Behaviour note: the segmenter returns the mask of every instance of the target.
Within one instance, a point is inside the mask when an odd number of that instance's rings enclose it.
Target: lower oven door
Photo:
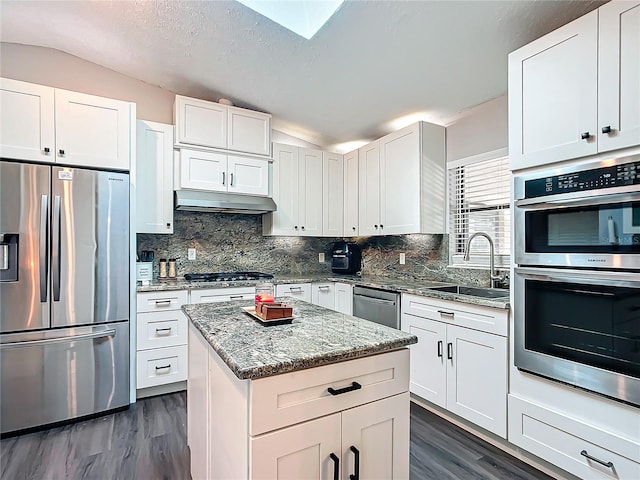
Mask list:
[[[640,273],[613,272],[536,268],[516,268],[514,278],[515,364],[518,368],[636,405],[640,405]]]

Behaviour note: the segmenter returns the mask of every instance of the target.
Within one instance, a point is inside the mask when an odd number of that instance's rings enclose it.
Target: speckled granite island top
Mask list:
[[[287,325],[265,326],[242,311],[241,307],[252,306],[254,302],[238,301],[185,305],[183,310],[194,325],[227,365],[239,379],[255,379],[357,358],[397,349],[417,342],[416,336],[362,319],[340,313],[302,301],[286,297],[277,299],[293,306],[294,321]]]

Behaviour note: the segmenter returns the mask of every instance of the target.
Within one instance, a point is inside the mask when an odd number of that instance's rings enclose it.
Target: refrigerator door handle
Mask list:
[[[47,293],[48,261],[47,248],[48,250],[48,219],[49,215],[48,206],[48,195],[41,195],[40,221],[39,240],[39,272],[40,302],[47,302]]]
[[[60,301],[60,282],[61,242],[61,197],[56,195],[54,198],[54,202],[52,228],[53,232],[52,239],[52,270],[53,292],[53,301]]]
[[[113,337],[117,334],[115,329],[107,330],[73,336],[36,340],[11,342],[1,344],[0,349],[7,349],[14,348],[37,345],[60,343],[67,343],[79,340],[94,339],[106,337]]]

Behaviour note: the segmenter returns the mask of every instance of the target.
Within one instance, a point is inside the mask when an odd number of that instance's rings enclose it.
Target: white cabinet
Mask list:
[[[420,233],[443,233],[445,226],[445,176],[444,172],[445,152],[445,139],[443,127],[422,122],[417,122],[360,149],[359,156],[359,235],[390,235]]]
[[[342,155],[328,152],[322,152],[322,169],[323,171],[322,184],[323,189],[322,194],[322,236],[342,237],[344,233],[344,167]]]
[[[314,236],[322,236],[322,176],[323,164],[321,151],[274,143],[273,148],[273,199],[277,206],[277,210],[273,213],[265,214],[263,223],[265,235]]]
[[[4,158],[48,162],[55,162],[54,107],[54,88],[4,78],[0,78],[0,157]]]
[[[318,305],[328,309],[335,310],[335,284],[331,282],[325,283],[316,283],[312,284],[312,302],[314,305]]]
[[[276,297],[286,296],[290,296],[310,303],[312,302],[312,289],[310,283],[303,283],[301,284],[286,284],[276,285]]]
[[[132,119],[135,106],[127,102],[5,79],[2,79],[0,100],[2,101],[1,152],[3,157],[24,160],[32,160],[86,167],[130,170],[130,154]]]
[[[638,87],[640,79],[640,2],[614,1],[509,54],[509,125],[510,163],[513,170],[551,163],[640,144],[640,95]]]
[[[359,190],[359,184],[358,149],[344,155],[344,236],[356,236],[359,234],[358,227],[358,214],[359,202],[358,198]]]
[[[267,156],[270,154],[271,135],[271,116],[267,114],[225,105],[213,102],[176,95],[174,107],[174,118],[176,125],[176,141],[179,146],[196,146],[222,149]]]
[[[192,289],[190,293],[190,304],[221,302],[235,300],[251,300],[255,298],[255,287],[232,287],[230,288],[196,289]]]
[[[208,151],[194,150],[182,148],[180,152],[180,167],[179,188],[211,191],[216,192],[240,193],[254,195],[268,195],[268,180],[269,168],[268,161],[256,158],[241,157]]]
[[[137,120],[136,159],[136,233],[156,233],[173,234],[173,125]]]
[[[410,347],[411,352],[410,391],[415,394],[504,438],[507,434],[507,397],[508,341],[506,337],[508,317],[507,311],[409,295],[403,295],[401,305],[402,311],[401,324],[403,330],[418,336],[418,343]]]
[[[353,289],[351,284],[336,282],[334,286],[335,290],[335,310],[341,313],[349,315],[353,315],[353,298],[352,291]]]

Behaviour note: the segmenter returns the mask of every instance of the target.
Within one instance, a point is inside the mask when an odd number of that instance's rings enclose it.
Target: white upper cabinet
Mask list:
[[[613,1],[527,45],[509,55],[509,152],[511,168],[515,170],[586,156],[640,144],[640,15],[640,2],[635,1]]]
[[[423,122],[418,122],[395,132],[359,149],[359,235],[390,235],[420,233],[443,233],[445,228],[445,135],[443,127]]]
[[[344,155],[344,236],[358,236],[358,204],[359,181],[358,176],[359,172],[358,161],[358,149]]]
[[[0,96],[2,121],[0,127],[1,157],[89,167],[123,170],[130,170],[130,154],[132,119],[135,106],[127,102],[21,82],[2,78]]]
[[[223,154],[196,150],[182,149],[180,152],[180,188],[210,191],[226,192],[228,179],[226,171],[227,163],[227,155]]]
[[[173,156],[174,130],[173,125],[137,120],[136,163],[136,233],[162,233],[169,234],[173,233]]]
[[[228,193],[240,193],[261,196],[267,196],[269,191],[269,186],[268,182],[269,174],[269,164],[266,160],[255,158],[251,158],[229,155],[227,160],[228,184]]]
[[[8,79],[0,78],[0,157],[7,158],[47,162],[55,162],[54,115],[54,88]]]
[[[614,2],[603,5],[598,11],[599,17],[599,41],[598,56],[599,66],[598,89],[598,151],[607,151],[628,147],[640,144],[640,1]]]
[[[322,205],[323,181],[322,152],[318,150],[304,148],[300,148],[299,156],[298,185],[299,219],[300,235],[305,236],[322,236]]]
[[[177,95],[174,106],[174,118],[176,126],[176,141],[179,146],[196,146],[236,151],[266,156],[270,155],[271,133],[271,115],[203,100],[186,97]]]
[[[343,237],[344,228],[344,175],[343,156],[335,153],[323,152],[322,163],[323,174],[322,211],[323,219],[322,232],[323,236]]]

